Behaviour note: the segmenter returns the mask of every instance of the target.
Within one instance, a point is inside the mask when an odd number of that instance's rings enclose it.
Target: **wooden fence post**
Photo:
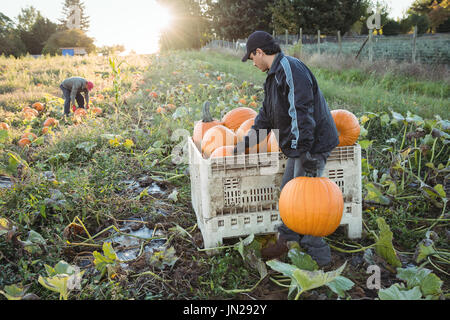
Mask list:
[[[369,61],[372,62],[373,62],[373,40],[372,42],[373,34],[373,29],[370,29],[369,32]]]
[[[339,29],[337,33],[338,40],[339,50],[338,55],[341,55],[342,53],[342,46],[341,37],[341,33]]]
[[[299,33],[299,40],[301,46],[302,44],[302,28],[300,28]]]
[[[318,46],[317,47],[318,53],[320,56],[320,30],[318,30],[318,43],[317,41]]]
[[[287,47],[288,43],[288,31],[286,28],[285,33],[285,44]]]
[[[416,63],[416,47],[417,31],[417,25],[415,26],[414,27],[413,39],[412,56],[412,63]]]

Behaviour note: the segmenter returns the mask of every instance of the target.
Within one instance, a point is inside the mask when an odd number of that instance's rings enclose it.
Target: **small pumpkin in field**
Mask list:
[[[200,150],[201,146],[201,143],[204,135],[208,130],[209,129],[222,123],[218,120],[212,118],[209,107],[210,107],[210,102],[206,101],[203,106],[202,111],[202,120],[196,122],[194,126],[193,135],[192,137],[193,141]]]
[[[218,148],[222,146],[233,146],[236,144],[237,140],[236,134],[228,128],[222,125],[218,125],[209,129],[204,135],[201,144],[201,149],[205,157],[209,158],[214,151]]]
[[[82,117],[87,115],[87,113],[85,109],[83,108],[77,108],[75,112],[74,113],[75,117],[76,116]]]
[[[321,237],[327,236],[333,233],[339,226],[343,215],[344,203],[341,189],[331,179],[324,177],[297,177],[288,182],[283,188],[280,194],[279,203],[279,211],[281,219],[288,228],[300,234]]]
[[[28,140],[33,141],[36,139],[37,139],[37,138],[36,134],[35,134],[31,132],[27,132],[25,133],[21,136],[22,140],[24,138],[30,139]]]
[[[360,133],[360,127],[359,122],[357,118],[354,114],[349,111],[342,109],[338,109],[336,110],[332,110],[331,113],[335,123],[339,136],[339,146],[349,146],[354,145],[359,137]]]
[[[44,135],[48,133],[50,129],[50,127],[48,126],[44,126],[42,130],[42,134],[44,134]]]
[[[230,156],[234,156],[234,145],[229,145],[231,146],[221,146],[214,150],[210,157],[211,158],[218,158]]]
[[[4,122],[1,122],[0,125],[0,129],[3,130],[9,130],[9,128],[10,128],[8,124]]]
[[[31,144],[31,143],[30,139],[27,138],[23,138],[18,141],[18,145],[21,147],[25,147],[27,145]]]
[[[39,114],[39,112],[35,109],[28,107],[24,107],[22,110],[23,113],[30,113],[34,115],[34,116],[38,116]]]
[[[59,121],[53,118],[48,118],[43,124],[44,127],[55,127],[59,125]]]
[[[89,110],[96,115],[101,115],[102,113],[102,109],[99,107],[91,107]]]
[[[44,105],[42,103],[38,102],[37,102],[33,104],[32,107],[33,108],[39,112],[43,111],[44,109]]]
[[[243,122],[249,119],[254,118],[257,116],[257,112],[254,110],[250,108],[246,107],[239,107],[234,109],[233,109],[228,112],[223,116],[222,121],[223,125],[232,130],[235,131],[240,127]]]

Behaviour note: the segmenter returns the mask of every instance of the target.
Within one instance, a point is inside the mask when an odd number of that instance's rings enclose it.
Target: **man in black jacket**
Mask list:
[[[235,154],[244,153],[245,149],[264,139],[266,134],[272,130],[278,135],[278,142],[281,150],[288,158],[287,164],[283,177],[281,188],[293,178],[306,175],[315,176],[321,176],[328,157],[333,149],[339,144],[338,133],[333,119],[327,104],[313,74],[300,60],[283,54],[280,48],[271,35],[263,31],[255,31],[248,39],[246,46],[247,52],[242,59],[243,63],[248,59],[253,60],[253,65],[262,71],[268,73],[264,86],[265,97],[262,106],[248,135],[235,148]],[[279,238],[281,242],[292,241],[298,241],[316,261],[321,267],[331,263],[330,247],[322,238],[305,235],[299,242],[300,236],[283,224],[279,229]]]

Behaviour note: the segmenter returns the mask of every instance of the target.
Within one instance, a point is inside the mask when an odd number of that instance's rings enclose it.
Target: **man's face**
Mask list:
[[[256,49],[256,52],[254,53],[250,53],[249,59],[253,61],[253,65],[259,69],[263,72],[266,72],[268,69],[268,67],[263,58],[264,58],[264,52],[260,49]]]

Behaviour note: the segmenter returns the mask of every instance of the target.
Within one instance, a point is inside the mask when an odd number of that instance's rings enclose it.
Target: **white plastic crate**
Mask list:
[[[261,234],[276,233],[278,228],[282,223],[278,209],[278,202],[281,183],[287,159],[282,153],[267,153],[242,155],[211,159],[204,159],[190,137],[188,143],[191,186],[192,205],[196,214],[198,225],[202,233],[205,248],[211,248],[223,244],[223,239],[241,237],[251,234]],[[344,147],[337,147],[328,158],[323,175],[334,181],[342,190],[345,204],[341,225],[348,225],[347,236],[352,239],[361,237],[362,226],[361,185],[361,149],[359,145]]]

